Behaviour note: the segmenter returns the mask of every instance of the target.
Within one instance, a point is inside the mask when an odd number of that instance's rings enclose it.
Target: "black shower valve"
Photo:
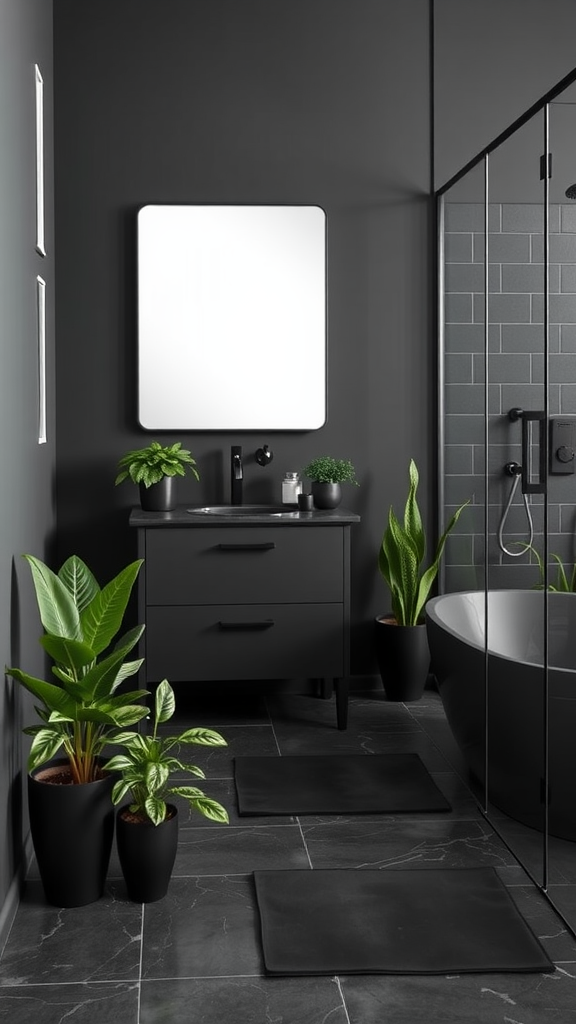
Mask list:
[[[267,444],[265,444],[256,450],[255,455],[255,459],[258,464],[263,467],[267,466],[273,459],[273,453]]]
[[[576,434],[576,417],[567,417],[552,417],[550,421],[550,473],[557,475],[575,474]]]

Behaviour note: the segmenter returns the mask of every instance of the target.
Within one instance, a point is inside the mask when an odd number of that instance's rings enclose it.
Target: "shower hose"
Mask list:
[[[501,551],[505,554],[512,557],[518,557],[526,553],[532,546],[534,535],[534,530],[532,517],[526,494],[523,492],[523,500],[526,512],[529,530],[529,538],[527,542],[518,548],[519,550],[513,551],[506,547],[503,536],[506,522],[521,476],[522,468],[518,463],[510,462],[504,467],[505,473],[513,478],[512,486],[508,500],[502,515],[498,531],[498,543]],[[521,542],[514,542],[519,545]]]

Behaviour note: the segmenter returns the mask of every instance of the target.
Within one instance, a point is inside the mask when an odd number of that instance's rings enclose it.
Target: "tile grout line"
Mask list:
[[[145,905],[142,903],[141,910],[141,926],[140,951],[138,973],[138,984],[137,1005],[136,1024],[140,1024],[141,1016],[142,981],[143,956],[144,940],[144,921]]]

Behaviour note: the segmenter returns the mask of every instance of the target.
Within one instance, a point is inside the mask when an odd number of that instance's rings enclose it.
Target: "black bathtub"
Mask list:
[[[544,657],[544,593],[540,591],[505,590],[488,592],[488,673],[485,658],[485,593],[478,591],[444,595],[427,602],[426,617],[433,670],[451,730],[475,779],[485,780],[486,748],[488,753],[488,791],[490,803],[522,823],[541,830],[544,820],[544,755],[545,688]],[[548,593],[549,618],[548,647],[549,832],[562,838],[576,840],[576,594],[560,594]],[[488,727],[488,743],[486,747],[486,722]]]

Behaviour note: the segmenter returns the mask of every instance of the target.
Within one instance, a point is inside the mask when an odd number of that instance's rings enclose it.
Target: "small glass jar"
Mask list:
[[[298,501],[298,496],[302,491],[302,485],[297,472],[286,472],[285,476],[282,482],[282,504],[292,504],[296,505]]]

